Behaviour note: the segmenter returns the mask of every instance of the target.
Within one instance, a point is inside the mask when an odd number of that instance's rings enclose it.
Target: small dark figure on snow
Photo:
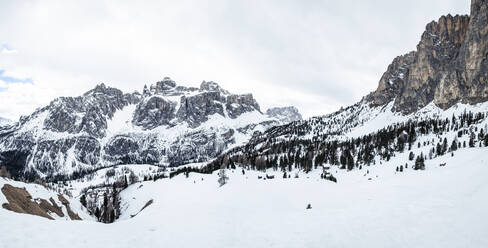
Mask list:
[[[309,204],[308,204],[306,209],[312,209],[310,202]]]

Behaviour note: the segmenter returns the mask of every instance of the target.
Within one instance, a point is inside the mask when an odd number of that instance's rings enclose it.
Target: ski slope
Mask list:
[[[134,184],[121,193],[124,213],[120,220],[112,224],[104,224],[88,221],[51,221],[40,217],[18,214],[0,209],[0,245],[5,248],[18,247],[82,247],[404,247],[488,247],[488,180],[488,154],[486,148],[471,148],[457,151],[454,157],[447,155],[426,161],[426,171],[414,171],[410,167],[400,174],[394,168],[405,160],[399,155],[388,162],[350,172],[340,170],[335,174],[339,183],[321,180],[318,169],[309,174],[299,174],[299,178],[282,179],[281,172],[267,172],[276,175],[275,179],[268,180],[258,179],[264,173],[248,171],[243,176],[240,169],[228,171],[229,183],[220,188],[217,183],[217,175],[190,174],[189,178],[180,175],[172,179],[165,179]],[[154,202],[138,213],[151,198]],[[439,167],[439,163],[447,162],[446,167]],[[312,209],[305,209],[310,202]]]

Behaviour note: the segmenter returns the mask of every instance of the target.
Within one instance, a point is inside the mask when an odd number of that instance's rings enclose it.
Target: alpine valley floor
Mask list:
[[[14,247],[234,247],[488,247],[488,153],[485,147],[458,150],[453,158],[450,154],[426,161],[426,171],[414,171],[410,167],[402,172],[396,172],[395,167],[406,158],[402,156],[393,157],[389,162],[349,172],[340,170],[335,174],[338,179],[338,184],[320,179],[319,169],[307,174],[299,174],[299,178],[282,179],[282,172],[267,172],[276,175],[275,179],[268,180],[258,179],[259,172],[247,171],[244,176],[240,169],[228,171],[229,183],[219,188],[216,174],[206,175],[191,173],[187,179],[183,174],[174,178],[133,184],[121,193],[123,214],[114,224],[103,224],[92,221],[77,221],[51,220],[30,215],[18,214],[0,208],[0,246],[5,248]],[[154,202],[138,213],[151,198]],[[305,209],[310,202],[312,209]],[[446,161],[446,166],[438,167]]]

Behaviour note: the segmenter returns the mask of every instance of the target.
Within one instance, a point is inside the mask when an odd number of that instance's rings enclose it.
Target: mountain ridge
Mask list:
[[[288,119],[295,120],[296,116],[284,116],[287,112],[278,113],[282,117],[265,115],[251,94],[232,94],[214,82],[202,82],[199,88],[180,86],[167,77],[149,87],[145,86],[142,93],[124,93],[120,90],[101,84],[77,97],[61,97],[57,98],[28,116],[21,117],[19,121],[10,127],[0,129],[0,161],[4,164],[17,176],[32,172],[32,177],[48,177],[54,175],[70,175],[118,164],[129,163],[141,163],[168,166],[205,161],[218,155],[230,146],[242,144],[257,131],[263,131]]]

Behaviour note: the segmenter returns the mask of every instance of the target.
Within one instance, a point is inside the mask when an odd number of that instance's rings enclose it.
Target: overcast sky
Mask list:
[[[305,117],[329,113],[358,101],[366,94],[376,89],[380,77],[394,57],[415,49],[426,24],[445,14],[468,14],[470,0],[445,0],[311,1],[143,1],[140,5],[133,1],[0,1],[0,116],[12,119],[28,114],[59,96],[78,96],[102,82],[125,92],[141,91],[143,87],[169,76],[179,84],[187,86],[199,86],[202,80],[215,81],[233,93],[253,93],[263,110],[273,106],[295,105]]]

